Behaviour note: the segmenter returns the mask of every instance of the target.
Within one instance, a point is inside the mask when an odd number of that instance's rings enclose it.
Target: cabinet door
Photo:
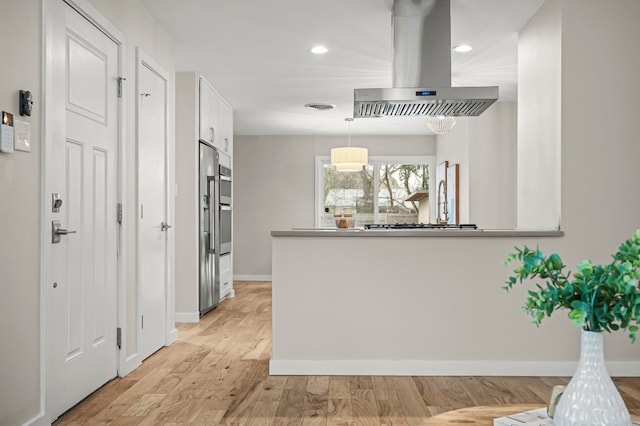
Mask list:
[[[221,135],[220,142],[220,149],[230,155],[232,155],[233,131],[233,113],[231,108],[227,104],[222,104],[219,109],[219,123]]]
[[[232,289],[233,280],[232,277],[232,257],[230,253],[226,255],[220,256],[220,293],[221,297],[226,296]]]
[[[209,129],[210,125],[209,113],[210,109],[210,99],[207,92],[207,87],[205,82],[200,78],[199,87],[199,138],[202,140],[212,142],[210,139],[211,133]]]
[[[199,135],[200,139],[207,141],[215,145],[217,139],[216,134],[218,131],[218,101],[215,93],[209,84],[204,80],[200,78],[199,99]]]

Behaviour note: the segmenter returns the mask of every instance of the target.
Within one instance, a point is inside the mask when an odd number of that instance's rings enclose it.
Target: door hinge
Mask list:
[[[123,216],[122,207],[122,203],[118,203],[117,206],[117,220],[118,224],[122,225],[122,219],[123,221],[122,214]]]
[[[122,330],[119,326],[117,329],[116,337],[116,341],[118,349],[121,349],[122,341]]]
[[[125,81],[127,79],[123,77],[117,77],[117,97],[121,98],[122,97],[123,89],[122,91],[123,81]]]

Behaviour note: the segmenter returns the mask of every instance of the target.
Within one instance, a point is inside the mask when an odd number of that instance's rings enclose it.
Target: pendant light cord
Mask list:
[[[348,123],[348,147],[350,147],[350,130],[351,122],[355,119],[351,118],[345,118],[345,122],[346,120]]]

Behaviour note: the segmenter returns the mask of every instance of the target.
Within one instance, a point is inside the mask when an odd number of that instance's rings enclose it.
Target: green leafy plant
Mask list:
[[[632,343],[636,340],[640,318],[640,229],[627,240],[621,244],[617,252],[612,255],[612,262],[604,265],[594,265],[588,260],[584,260],[578,264],[576,273],[565,272],[565,266],[558,254],[544,255],[537,247],[534,251],[526,246],[522,248],[515,247],[515,253],[509,253],[506,262],[507,266],[516,260],[519,264],[505,283],[504,289],[508,291],[525,280],[542,279],[544,284],[536,283],[537,290],[529,290],[526,302],[522,309],[532,317],[537,327],[545,317],[550,317],[555,310],[569,309],[568,316],[575,326],[581,327],[585,330],[598,332],[605,331],[627,330]]]

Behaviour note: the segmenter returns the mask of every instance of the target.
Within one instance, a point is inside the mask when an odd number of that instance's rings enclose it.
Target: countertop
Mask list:
[[[369,229],[367,230],[358,228],[350,229],[342,229],[294,228],[290,230],[275,230],[271,231],[271,237],[346,237],[350,238],[391,237],[486,237],[560,237],[564,235],[563,231],[558,230],[490,229],[405,229],[398,230],[384,229]]]

